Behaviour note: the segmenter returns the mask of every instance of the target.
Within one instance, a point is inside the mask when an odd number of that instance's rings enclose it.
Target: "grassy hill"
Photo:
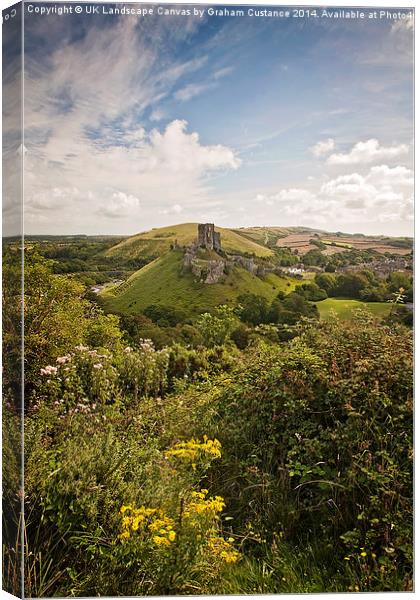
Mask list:
[[[126,282],[113,288],[107,288],[101,295],[105,308],[110,311],[127,314],[136,314],[153,304],[181,309],[186,311],[193,316],[210,309],[220,304],[233,304],[242,293],[254,293],[265,297],[271,301],[279,291],[291,292],[299,281],[289,278],[283,278],[273,274],[268,274],[264,277],[260,278],[239,267],[235,267],[221,282],[210,285],[201,283],[190,273],[182,273],[183,251],[172,251],[165,254],[134,273]]]
[[[176,241],[179,246],[186,246],[192,243],[197,236],[197,223],[185,223],[176,225],[155,229],[132,236],[124,240],[107,250],[106,255],[110,257],[119,258],[122,260],[127,260],[133,258],[137,258],[141,255],[148,256],[159,257],[169,250],[172,244]],[[269,248],[262,246],[257,242],[245,237],[234,230],[216,227],[215,230],[221,233],[222,248],[231,253],[253,254],[258,257],[269,257],[274,254]]]

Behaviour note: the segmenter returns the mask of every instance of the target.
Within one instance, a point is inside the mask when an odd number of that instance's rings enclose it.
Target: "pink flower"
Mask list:
[[[51,375],[56,374],[58,369],[56,367],[49,365],[44,368],[41,368],[40,372],[42,376],[43,375],[47,375],[47,376]]]
[[[68,356],[57,357],[56,362],[59,364],[64,364],[70,361],[72,357]]]
[[[97,363],[93,365],[94,370],[95,369],[99,369],[98,370],[103,368],[103,365],[99,363]]]

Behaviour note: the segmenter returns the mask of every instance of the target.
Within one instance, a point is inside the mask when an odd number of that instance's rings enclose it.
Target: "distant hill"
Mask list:
[[[169,250],[176,241],[179,246],[187,246],[193,242],[197,235],[197,223],[185,223],[161,228],[153,229],[149,231],[137,234],[126,239],[107,250],[106,255],[110,257],[119,258],[126,260],[138,257],[142,255],[147,256],[159,257]],[[223,249],[230,253],[253,254],[258,257],[269,257],[273,255],[272,250],[249,238],[241,234],[239,230],[228,229],[217,227],[214,229],[222,235]]]

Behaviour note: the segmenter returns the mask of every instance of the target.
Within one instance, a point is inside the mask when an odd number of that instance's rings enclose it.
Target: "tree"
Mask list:
[[[233,308],[226,305],[220,305],[214,310],[213,314],[207,312],[199,316],[196,322],[196,326],[203,338],[204,342],[207,347],[219,346],[224,344],[238,324],[235,316]]]
[[[408,273],[400,272],[393,272],[388,276],[387,280],[390,292],[397,292],[400,288],[404,288],[404,290],[408,290],[412,285],[412,278]]]
[[[180,323],[184,322],[186,318],[186,314],[184,311],[174,308],[170,306],[165,306],[153,304],[149,306],[143,311],[145,316],[147,317],[157,324],[162,327],[173,327]]]
[[[333,291],[333,296],[340,296],[352,298],[360,298],[360,291],[369,285],[369,281],[366,276],[361,273],[343,273],[337,276],[336,286]]]
[[[293,292],[287,296],[283,302],[283,305],[285,309],[295,313],[300,316],[315,317],[319,316],[318,310],[316,306],[310,303],[302,296],[295,292]]]
[[[315,276],[315,283],[329,295],[334,288],[336,284],[336,277],[330,273],[324,272],[326,273],[320,273]]]
[[[323,300],[327,298],[327,294],[325,290],[321,288],[314,282],[308,282],[310,283],[305,283],[301,285],[296,288],[296,293],[297,293],[303,296],[308,300],[314,302]]]
[[[266,298],[255,294],[242,294],[238,299],[240,306],[237,310],[237,313],[241,320],[252,325],[256,325],[267,322],[268,314],[268,303]]]
[[[305,254],[301,261],[308,266],[324,266],[327,262],[327,257],[325,257],[319,249],[314,249]]]

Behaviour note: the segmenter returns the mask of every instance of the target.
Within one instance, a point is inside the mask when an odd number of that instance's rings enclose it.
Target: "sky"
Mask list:
[[[24,149],[25,229],[27,234],[130,234],[181,222],[213,222],[222,227],[275,226],[303,226],[354,233],[397,235],[413,235],[413,21],[280,18],[202,16],[56,15],[25,15],[25,64]]]

